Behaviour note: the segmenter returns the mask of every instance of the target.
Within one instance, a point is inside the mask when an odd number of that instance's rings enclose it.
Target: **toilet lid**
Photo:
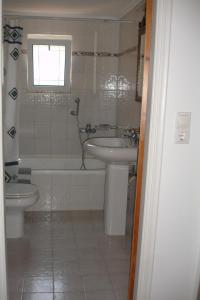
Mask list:
[[[28,197],[33,195],[38,192],[37,186],[33,184],[29,184],[15,183],[6,183],[5,186],[5,196],[9,198]]]

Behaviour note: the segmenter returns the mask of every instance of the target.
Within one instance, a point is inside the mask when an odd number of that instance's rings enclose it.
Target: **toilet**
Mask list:
[[[24,210],[29,207],[33,205],[39,198],[39,192],[36,185],[32,184],[14,183],[6,183],[5,186],[5,195],[6,217],[6,237],[9,238],[18,238],[23,237],[24,233]]]

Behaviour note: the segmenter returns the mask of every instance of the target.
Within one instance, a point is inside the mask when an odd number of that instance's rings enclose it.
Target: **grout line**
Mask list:
[[[54,269],[54,243],[53,236],[54,234],[53,229],[54,231],[53,222],[53,197],[51,196],[51,203],[50,220],[50,229],[51,241],[50,245],[51,243],[51,250],[52,266],[52,276],[53,292],[53,298],[54,300],[55,289],[54,280],[55,282]],[[51,178],[51,194],[52,196],[52,188],[53,190],[52,181],[52,175]]]

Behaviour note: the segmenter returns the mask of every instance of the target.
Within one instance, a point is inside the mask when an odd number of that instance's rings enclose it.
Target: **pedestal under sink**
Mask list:
[[[106,171],[105,194],[105,202],[104,206],[105,220],[105,233],[108,235],[125,235],[126,223],[127,197],[128,184],[129,162],[134,162],[137,158],[137,149],[136,145],[132,145],[129,139],[125,138],[107,137],[105,138],[94,138],[88,139],[85,143],[85,147],[88,153],[106,162]]]

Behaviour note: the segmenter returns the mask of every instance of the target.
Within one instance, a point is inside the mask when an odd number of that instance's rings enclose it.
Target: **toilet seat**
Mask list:
[[[27,198],[36,195],[38,192],[37,186],[33,184],[12,183],[7,183],[5,186],[5,198],[10,199]]]

